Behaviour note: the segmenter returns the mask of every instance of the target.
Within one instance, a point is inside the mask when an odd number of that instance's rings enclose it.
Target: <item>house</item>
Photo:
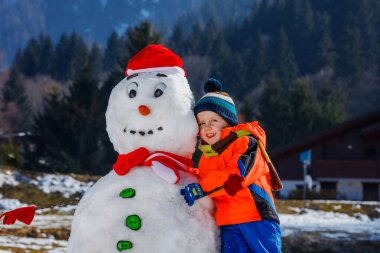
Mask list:
[[[311,176],[312,182],[309,183],[313,191],[318,193],[322,197],[341,199],[358,200],[370,200],[379,201],[380,181],[380,110],[368,114],[348,121],[326,130],[310,136],[294,143],[289,144],[271,152],[271,158],[277,169],[279,174],[283,181],[284,189],[279,192],[280,197],[286,198],[295,193],[299,190],[303,191],[305,185],[303,164],[300,161],[300,153],[306,150],[311,150],[311,164],[306,167],[307,179]]]

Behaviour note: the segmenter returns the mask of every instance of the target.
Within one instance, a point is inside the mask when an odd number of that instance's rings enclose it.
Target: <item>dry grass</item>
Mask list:
[[[4,198],[17,199],[21,202],[31,205],[35,205],[39,208],[47,208],[60,205],[77,204],[80,198],[79,194],[73,195],[68,198],[63,197],[62,193],[56,192],[48,194],[41,191],[37,186],[29,184],[21,184],[16,186],[12,186],[6,185],[2,187],[2,194]]]
[[[6,252],[10,252],[9,251],[13,253],[25,253],[25,249],[15,248],[4,247],[0,246],[0,250],[6,250]],[[44,250],[36,250],[30,249],[26,252],[31,253],[46,253],[46,251]]]

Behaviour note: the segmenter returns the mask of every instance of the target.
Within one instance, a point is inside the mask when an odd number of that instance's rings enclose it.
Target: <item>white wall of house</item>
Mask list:
[[[347,180],[343,179],[342,180],[338,180],[337,185],[337,192],[341,194],[349,200],[361,200],[363,195],[363,192],[362,181],[358,180],[346,179]]]
[[[279,194],[280,194],[281,198],[288,198],[290,191],[297,189],[297,185],[303,185],[304,182],[301,180],[282,180],[283,185],[283,189],[281,190]]]
[[[297,186],[302,186],[304,185],[304,181],[302,180],[282,180],[283,185],[283,189],[279,192],[281,198],[288,198],[290,192],[297,189]],[[312,184],[312,189],[318,189],[318,182],[313,181]]]

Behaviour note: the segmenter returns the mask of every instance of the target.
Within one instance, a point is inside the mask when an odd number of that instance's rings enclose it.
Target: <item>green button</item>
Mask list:
[[[134,197],[136,192],[135,191],[133,188],[126,188],[122,190],[119,195],[122,198],[132,198]]]
[[[126,218],[126,226],[131,229],[134,230],[139,230],[141,227],[141,220],[139,216],[137,215],[131,215]]]
[[[128,241],[119,241],[117,244],[117,249],[120,251],[131,249],[133,246],[132,242]]]

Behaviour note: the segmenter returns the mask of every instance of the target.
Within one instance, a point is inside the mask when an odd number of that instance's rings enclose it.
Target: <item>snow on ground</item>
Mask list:
[[[364,204],[367,205],[380,205],[380,203],[377,201],[363,201],[345,200],[314,200],[311,202],[316,203],[334,204],[343,204],[360,205]]]
[[[367,215],[357,214],[353,217],[343,213],[319,211],[308,209],[304,210],[293,208],[296,214],[280,214],[282,233],[283,237],[295,235],[299,232],[316,232],[325,237],[336,240],[349,240],[353,238],[356,240],[380,240],[380,219],[375,219],[371,220]],[[0,187],[5,184],[12,185],[16,185],[21,182],[34,184],[46,193],[59,192],[68,197],[73,194],[78,193],[83,194],[86,190],[90,188],[93,182],[87,183],[76,180],[69,176],[45,174],[35,179],[26,177],[17,172],[5,171],[0,171]],[[14,247],[22,249],[26,252],[33,249],[39,249],[49,253],[66,253],[67,241],[57,240],[48,236],[45,238],[31,238],[27,237],[23,238],[8,235],[6,236],[0,236],[0,253],[9,253],[13,251],[6,249]],[[72,214],[76,207],[71,205],[62,207],[57,206],[50,208],[53,210],[58,210],[60,214],[50,215],[45,213],[51,209],[47,209],[38,210],[35,218],[31,226],[40,229],[50,228],[55,229],[65,228],[69,231],[73,217]],[[312,202],[335,204],[335,210],[339,210],[339,204],[350,204],[359,208],[362,205],[379,205],[374,209],[380,211],[380,202],[342,201],[315,201]],[[0,213],[2,213],[1,208],[7,210],[16,208],[25,205],[14,199],[5,199],[0,195]],[[21,223],[16,223],[15,225],[9,226],[0,224],[0,230],[8,228],[21,228],[26,226]]]
[[[28,238],[26,237],[22,238],[14,236],[5,236],[0,238],[0,245],[5,248],[14,248],[23,249],[27,252],[29,252],[25,250],[44,250],[44,252],[55,253],[66,253],[67,241],[57,240],[50,238]],[[0,252],[13,252],[11,251],[0,251]]]
[[[37,180],[33,180],[31,183],[35,185],[45,193],[59,192],[63,194],[63,196],[67,198],[76,193],[82,194],[90,188],[93,184],[93,182],[88,183],[79,181],[69,176],[49,174],[45,174],[45,175],[38,177]]]
[[[63,196],[67,198],[74,194],[78,193],[82,194],[86,191],[92,186],[94,182],[85,182],[79,181],[70,176],[65,175],[45,174],[36,178],[37,179],[30,178],[23,175],[17,171],[0,171],[0,188],[4,185],[8,185],[15,186],[21,183],[27,183],[35,185],[42,191],[47,194],[54,192],[60,192]],[[19,207],[24,206],[24,204],[17,202],[11,200],[5,199],[0,195],[0,209],[13,209]]]
[[[8,235],[6,236],[0,236],[0,247],[8,250],[4,250],[0,249],[0,253],[9,253],[13,252],[12,248],[22,249],[26,252],[30,252],[30,250],[40,250],[47,253],[66,253],[67,241],[63,240],[58,240],[54,239],[51,235],[46,235],[46,238],[20,237]],[[73,216],[64,214],[60,215],[43,215],[41,211],[38,211],[32,223],[29,227],[31,229],[33,227],[37,229],[64,229],[68,230],[70,229]],[[27,227],[24,224],[17,221],[14,225],[4,225],[0,224],[0,231],[2,230],[7,231],[4,229],[19,229]],[[60,211],[68,210],[72,210],[72,206],[60,208]]]
[[[10,171],[1,172],[0,170],[0,186],[1,188],[4,184],[11,185],[13,186],[18,184],[17,180],[15,179],[19,173]]]
[[[323,235],[330,238],[334,237],[338,239],[350,238],[353,234],[358,240],[363,239],[380,240],[380,219],[375,219],[373,220],[369,219],[367,215],[359,214],[354,217],[342,213],[318,211],[309,209],[305,209],[305,211],[298,214],[280,214],[280,218],[282,230],[282,235],[285,237],[300,231],[311,232],[319,231]]]
[[[15,199],[11,199],[3,198],[2,194],[0,194],[0,209],[9,210],[11,210],[19,207],[24,206],[19,200]]]
[[[298,214],[280,214],[282,234],[283,238],[301,232],[316,232],[325,237],[336,240],[351,240],[353,237],[356,240],[380,240],[380,219],[371,220],[365,215],[361,215],[354,217],[345,214],[333,212],[316,211],[310,209],[306,209]],[[62,253],[66,252],[67,242],[53,239],[54,238],[18,238],[11,236],[0,236],[0,244],[6,247],[15,247],[23,249],[41,249],[49,253]],[[31,226],[41,229],[52,228],[63,228],[70,229],[71,222],[73,217],[71,214],[51,215],[44,215],[42,211],[39,211],[36,216]],[[0,225],[0,230],[6,228],[21,228],[26,226],[20,223],[10,226]],[[55,208],[62,212],[75,209],[74,206]]]

